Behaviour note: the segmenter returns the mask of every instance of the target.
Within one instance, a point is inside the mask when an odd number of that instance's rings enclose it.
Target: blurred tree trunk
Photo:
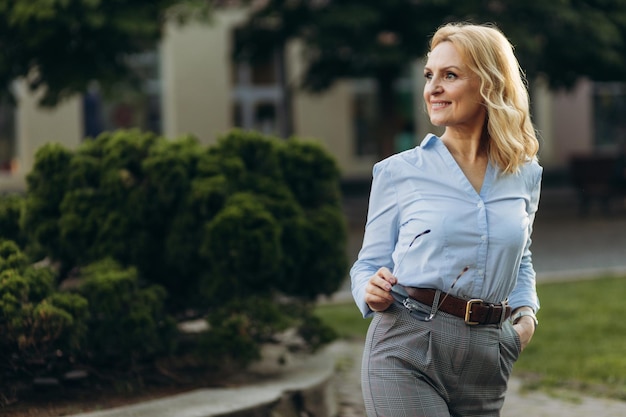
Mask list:
[[[395,152],[394,139],[399,130],[399,120],[396,102],[394,87],[395,76],[387,72],[378,74],[376,79],[377,83],[377,105],[379,110],[378,131],[378,155],[381,159],[391,155]]]

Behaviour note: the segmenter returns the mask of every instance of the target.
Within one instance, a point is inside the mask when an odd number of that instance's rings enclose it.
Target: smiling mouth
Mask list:
[[[449,105],[451,103],[447,102],[432,102],[431,104],[431,108],[436,109],[445,107]]]

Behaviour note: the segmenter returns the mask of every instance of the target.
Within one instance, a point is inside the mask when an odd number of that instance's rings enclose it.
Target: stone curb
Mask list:
[[[271,358],[252,367],[251,372],[266,375],[261,382],[232,388],[200,389],[168,397],[105,410],[71,415],[66,417],[215,417],[219,416],[240,417],[262,417],[266,416],[299,417],[303,415],[314,415],[318,417],[328,417],[336,415],[336,402],[330,381],[333,377],[336,359],[332,352],[332,345],[313,355],[294,355],[288,359],[285,366],[267,362],[276,358]]]

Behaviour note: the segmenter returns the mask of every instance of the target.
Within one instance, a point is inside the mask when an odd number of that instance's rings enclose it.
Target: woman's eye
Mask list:
[[[447,80],[454,80],[458,78],[456,74],[451,72],[450,72],[443,74],[443,75],[442,79]],[[431,72],[428,72],[424,73],[424,78],[427,80],[431,80],[434,78],[434,74]]]

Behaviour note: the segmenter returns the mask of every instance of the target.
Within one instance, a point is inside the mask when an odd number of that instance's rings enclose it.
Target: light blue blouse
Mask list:
[[[365,287],[370,277],[381,267],[386,266],[394,273],[401,285],[440,289],[458,297],[469,299],[476,298],[495,303],[507,300],[512,307],[530,306],[536,311],[540,308],[535,285],[535,276],[530,248],[533,223],[539,201],[542,169],[536,160],[525,163],[516,174],[503,174],[499,168],[489,162],[480,194],[476,192],[442,141],[434,135],[427,135],[419,147],[392,156],[376,164],[373,169],[373,178],[363,244],[356,261],[350,271],[353,296],[364,317],[373,313],[364,301]],[[469,268],[451,288],[452,284],[465,267]],[[431,232],[416,237],[427,229]]]

